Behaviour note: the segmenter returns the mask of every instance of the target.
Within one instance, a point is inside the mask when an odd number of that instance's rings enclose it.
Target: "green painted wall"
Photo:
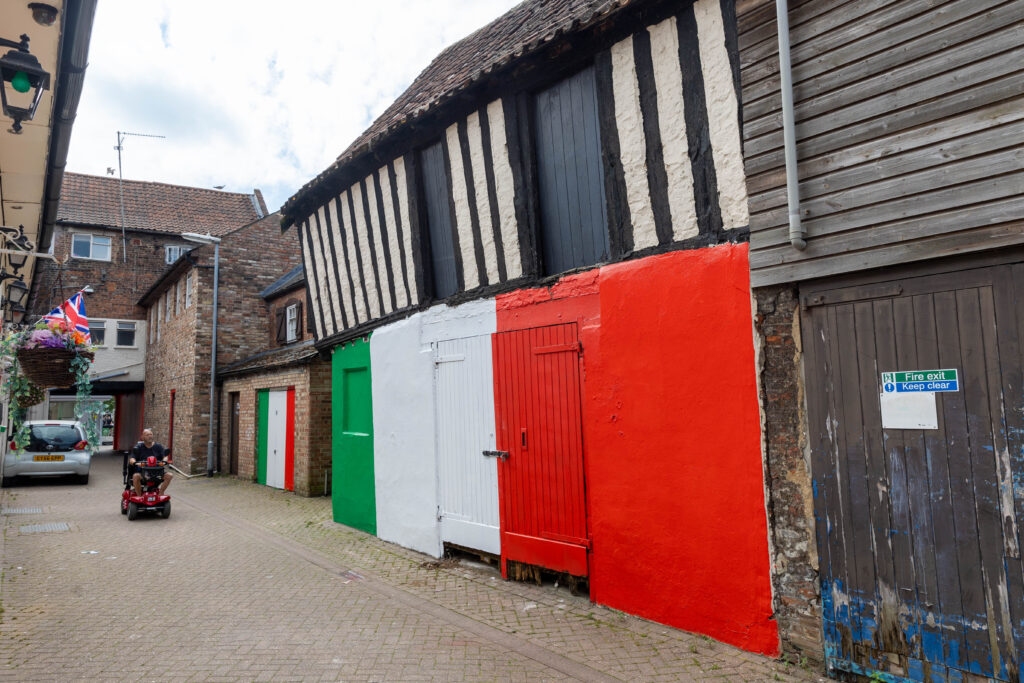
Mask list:
[[[376,516],[370,354],[368,341],[359,340],[335,348],[332,359],[332,497],[334,521],[376,534]]]
[[[269,392],[266,390],[262,390],[257,393],[257,481],[260,484],[266,485],[267,475],[268,420],[269,408]]]

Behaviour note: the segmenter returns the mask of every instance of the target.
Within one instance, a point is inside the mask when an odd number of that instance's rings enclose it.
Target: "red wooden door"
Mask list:
[[[505,574],[508,559],[581,576],[588,575],[587,553],[590,544],[586,512],[580,391],[580,347],[576,323],[571,323],[521,330],[497,333],[493,337],[494,377],[498,452],[508,453],[498,462],[502,567]]]

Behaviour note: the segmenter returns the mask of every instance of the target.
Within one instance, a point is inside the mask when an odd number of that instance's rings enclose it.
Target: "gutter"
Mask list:
[[[64,5],[62,18],[64,31],[60,55],[50,138],[50,144],[44,188],[42,221],[36,247],[38,251],[45,251],[49,248],[57,213],[70,143],[71,133],[83,87],[97,0],[67,0]]]
[[[790,41],[787,0],[776,0],[779,53],[780,85],[782,104],[785,162],[790,244],[796,249],[801,251],[807,248],[806,232],[801,223],[799,191],[799,177],[795,134],[793,92],[790,53]]]

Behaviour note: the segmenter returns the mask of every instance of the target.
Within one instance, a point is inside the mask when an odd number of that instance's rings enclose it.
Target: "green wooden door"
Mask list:
[[[256,465],[257,483],[266,485],[267,473],[268,420],[269,393],[266,389],[257,392],[257,446]]]
[[[370,357],[368,341],[358,340],[335,349],[332,362],[332,496],[334,521],[376,534],[375,496]]]

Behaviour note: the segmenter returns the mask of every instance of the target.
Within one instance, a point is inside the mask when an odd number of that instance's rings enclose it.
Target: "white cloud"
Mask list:
[[[161,2],[103,0],[97,11],[84,90],[72,136],[68,170],[101,175],[117,165],[116,130],[168,136],[163,140],[128,137],[123,146],[124,177],[206,187],[225,185],[227,190],[247,192],[258,186],[274,210],[302,185],[328,166],[410,83],[439,51],[514,6],[514,0],[439,0],[307,1],[288,3],[178,0]]]

